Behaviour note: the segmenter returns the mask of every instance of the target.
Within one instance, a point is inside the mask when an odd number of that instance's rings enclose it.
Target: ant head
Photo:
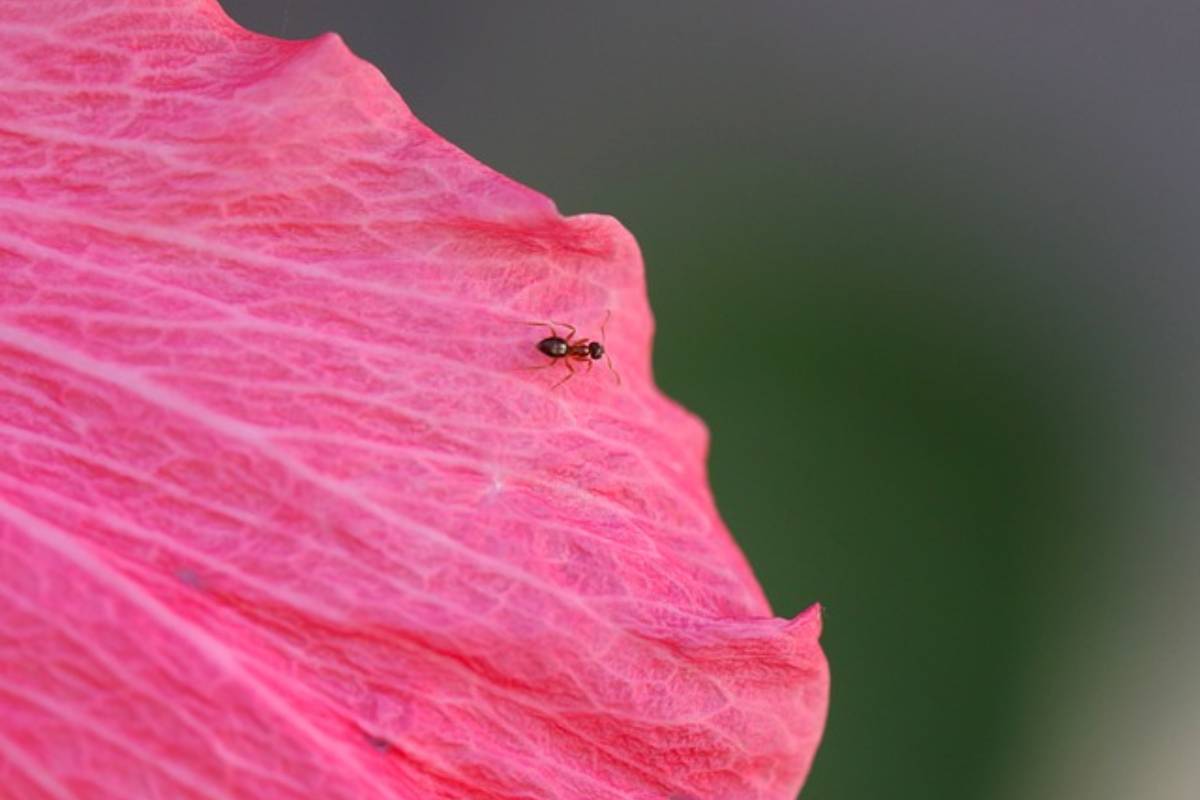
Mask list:
[[[588,354],[592,360],[599,360],[604,356],[605,352],[603,345],[599,342],[592,341],[588,345]]]

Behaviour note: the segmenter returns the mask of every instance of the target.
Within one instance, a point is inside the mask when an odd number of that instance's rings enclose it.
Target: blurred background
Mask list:
[[[827,605],[825,645],[835,675],[831,717],[803,800],[1195,798],[1200,796],[1200,542],[1196,504],[1200,207],[1200,7],[1188,2],[696,2],[408,2],[404,0],[224,0],[228,12],[250,29],[295,39],[333,30],[385,72],[420,118],[482,162],[553,197],[565,214],[599,210],[617,216],[641,242],[657,321],[656,372],[663,389],[704,418],[712,430],[711,472],[717,501],[781,615],[791,616],[815,600]]]

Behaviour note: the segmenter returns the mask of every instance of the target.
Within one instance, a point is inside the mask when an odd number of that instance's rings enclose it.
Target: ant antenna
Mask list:
[[[601,342],[605,347],[605,357],[606,363],[614,376],[619,387],[621,384],[621,379],[619,374],[613,366],[611,358],[608,353],[606,342],[606,326],[611,316],[611,309],[607,309],[605,318],[600,327],[602,337]]]

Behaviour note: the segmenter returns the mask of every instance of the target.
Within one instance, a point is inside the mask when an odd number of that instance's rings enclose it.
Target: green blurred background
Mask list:
[[[620,218],[642,245],[658,327],[654,369],[664,390],[704,417],[712,431],[711,473],[718,504],[782,616],[822,601],[835,688],[826,738],[803,796],[804,800],[1200,798],[1200,563],[1195,526],[1198,204],[1200,179],[1200,10],[1188,3],[1029,3],[637,2],[581,3],[226,0],[227,11],[250,28],[295,39],[333,29],[384,71],[421,118],[478,159],[554,198],[564,212],[602,211]]]

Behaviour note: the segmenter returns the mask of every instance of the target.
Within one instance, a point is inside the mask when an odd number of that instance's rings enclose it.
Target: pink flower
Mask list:
[[[551,201],[485,168],[419,123],[379,73],[330,35],[306,42],[284,42],[241,30],[210,0],[0,0],[0,634],[0,795],[16,798],[435,798],[787,800],[800,788],[822,731],[829,687],[816,606],[790,622],[773,618],[755,578],[715,512],[704,473],[704,427],[656,391],[649,366],[652,325],[636,243],[613,219],[559,216]],[[595,339],[609,310],[605,343],[624,381],[602,367],[551,390],[565,372],[533,347],[547,332],[523,321],[559,318]]]

